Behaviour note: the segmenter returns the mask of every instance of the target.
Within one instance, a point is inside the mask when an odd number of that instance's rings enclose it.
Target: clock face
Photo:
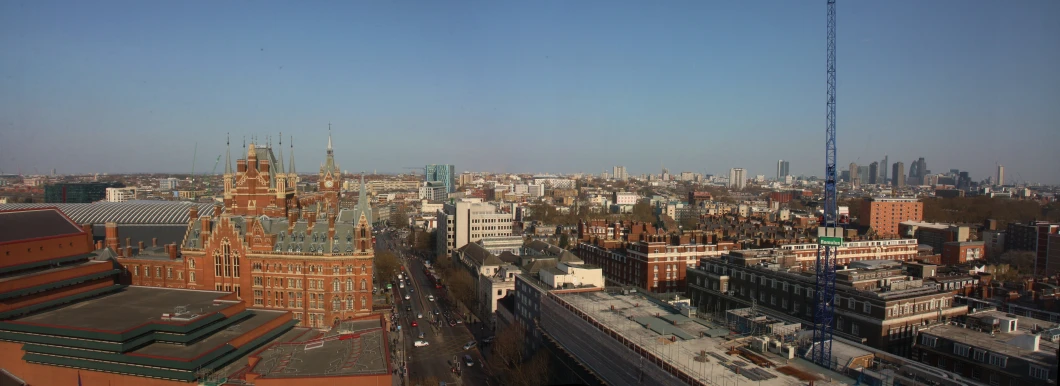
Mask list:
[[[330,188],[333,186],[333,182],[329,180],[325,182],[325,187]]]

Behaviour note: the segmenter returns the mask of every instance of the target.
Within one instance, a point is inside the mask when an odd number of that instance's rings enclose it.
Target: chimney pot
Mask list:
[[[141,254],[143,252],[144,248],[145,245],[143,241],[139,241],[138,244],[138,246]]]
[[[156,238],[152,238],[152,247],[157,247],[158,245],[158,239]]]
[[[132,250],[131,246],[126,246],[125,249],[125,253],[126,257],[132,257]]]

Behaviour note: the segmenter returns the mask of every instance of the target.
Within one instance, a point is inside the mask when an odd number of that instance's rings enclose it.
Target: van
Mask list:
[[[464,357],[464,361],[466,365],[466,366],[471,367],[473,366],[474,362],[471,356],[469,355],[465,355]]]

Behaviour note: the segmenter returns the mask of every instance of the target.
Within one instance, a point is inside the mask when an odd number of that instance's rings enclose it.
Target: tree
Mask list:
[[[506,327],[496,335],[491,351],[490,365],[494,372],[498,374],[504,384],[519,386],[536,386],[548,384],[550,376],[548,351],[540,350],[533,354],[530,358],[526,358],[525,331],[522,325],[515,323]]]
[[[648,223],[654,223],[656,219],[649,201],[647,200],[641,200],[634,205],[632,211],[632,219],[636,221]]]
[[[376,253],[376,255],[374,259],[375,271],[378,281],[379,280],[383,283],[387,283],[394,280],[400,268],[400,263],[397,258],[392,252],[384,250]]]
[[[474,280],[466,270],[460,269],[453,269],[449,279],[449,291],[455,299],[461,302],[471,310],[476,299],[474,288]]]
[[[1035,253],[1031,251],[1022,251],[1014,250],[1003,253],[1000,257],[1001,262],[1009,265],[1018,270],[1020,274],[1034,274]]]
[[[404,204],[399,204],[391,213],[389,219],[390,225],[400,229],[408,227],[409,217],[407,209]]]
[[[411,231],[410,230],[407,240],[408,245],[413,249],[420,251],[430,251],[433,245],[432,241],[434,236],[434,232],[428,232],[417,228]]]
[[[569,247],[570,242],[569,241],[569,237],[566,233],[562,233],[560,236],[559,243],[559,247],[562,248],[567,249],[565,248]]]

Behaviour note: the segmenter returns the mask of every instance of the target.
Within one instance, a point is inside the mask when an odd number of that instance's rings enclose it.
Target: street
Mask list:
[[[433,282],[427,277],[423,261],[408,253],[402,245],[403,240],[384,230],[377,236],[377,250],[391,250],[406,269],[401,272],[406,284],[402,289],[397,281],[392,289],[396,313],[395,324],[400,326],[398,345],[399,351],[403,352],[409,370],[407,380],[414,381],[433,377],[448,384],[479,385],[497,384],[484,366],[480,349],[481,341],[477,342],[476,347],[466,350],[462,347],[474,338],[467,325],[462,323],[451,326],[449,322],[461,318],[454,314],[449,320],[445,316],[455,309],[449,301],[444,289],[436,289]],[[418,340],[426,340],[430,345],[416,348],[413,343]],[[469,367],[464,362],[464,355],[472,356],[473,365]],[[402,363],[395,363],[396,368],[401,368]],[[433,296],[434,301],[427,300],[429,295]],[[452,370],[460,369],[459,375]],[[413,327],[413,320],[419,326]],[[379,286],[385,288],[385,282]],[[411,299],[405,300],[406,294]]]

